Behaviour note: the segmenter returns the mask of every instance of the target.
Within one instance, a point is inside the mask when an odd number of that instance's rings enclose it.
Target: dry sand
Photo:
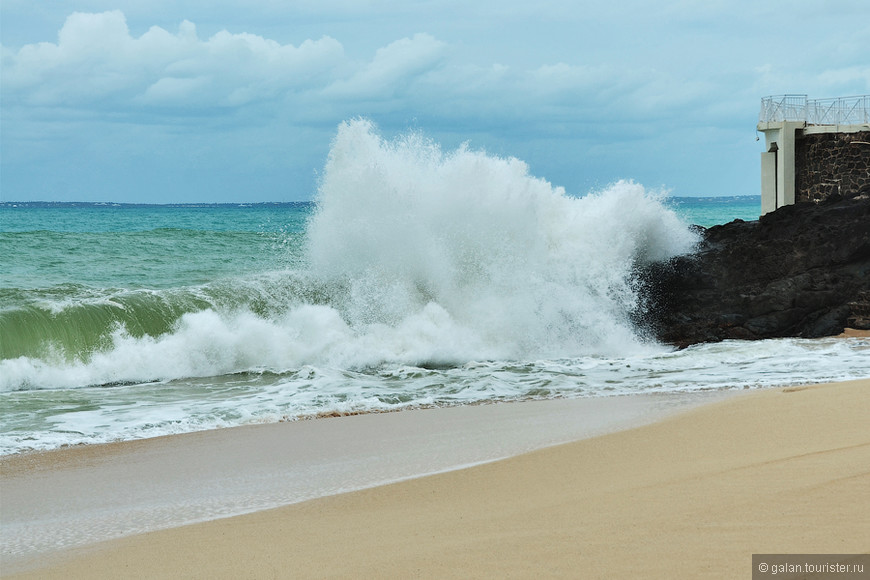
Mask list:
[[[870,543],[870,379],[829,385],[764,390],[704,406],[650,425],[549,448],[497,462],[231,518],[133,536],[67,552],[21,578],[446,578],[564,577],[569,578],[749,578],[752,553],[867,553]]]
[[[854,329],[850,328],[846,328],[843,333],[839,334],[837,338],[863,338],[870,337],[870,330]]]

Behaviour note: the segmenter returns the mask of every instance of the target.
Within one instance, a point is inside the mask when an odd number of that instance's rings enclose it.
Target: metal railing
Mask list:
[[[806,95],[779,95],[762,98],[759,122],[764,123],[789,121],[804,122],[810,125],[853,125],[870,123],[870,95],[808,100]]]
[[[778,96],[769,96],[761,99],[761,107],[759,118],[760,123],[772,122],[795,121],[805,121],[807,113],[807,95],[780,95]]]

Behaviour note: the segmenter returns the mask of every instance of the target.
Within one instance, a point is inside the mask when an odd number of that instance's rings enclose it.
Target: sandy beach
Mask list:
[[[4,566],[4,578],[133,578],[476,577],[481,578],[530,577],[749,577],[752,553],[864,553],[870,551],[870,379],[833,384],[771,389],[743,393],[674,414],[676,406],[658,406],[660,420],[649,424],[650,412],[622,414],[622,420],[646,425],[615,432],[613,421],[597,427],[606,434],[574,433],[575,441],[471,467],[320,498],[248,514],[151,532],[57,552],[29,562],[22,573]],[[100,459],[76,449],[43,466],[37,459],[3,462],[4,482],[19,476],[45,482],[53,471],[75,463],[87,474]],[[493,421],[486,411],[509,404],[464,408],[482,423]],[[309,422],[331,432],[342,430],[344,418]],[[254,428],[233,453],[247,454],[245,445],[267,436]],[[372,416],[370,421],[381,422],[389,415],[411,417],[417,412]],[[148,448],[147,441],[123,445]],[[4,488],[4,513],[10,505]]]

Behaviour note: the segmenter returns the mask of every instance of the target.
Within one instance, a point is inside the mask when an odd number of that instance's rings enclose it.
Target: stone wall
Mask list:
[[[795,144],[795,202],[820,201],[839,194],[845,198],[853,197],[860,194],[870,194],[870,130],[853,133],[825,133],[798,135]]]

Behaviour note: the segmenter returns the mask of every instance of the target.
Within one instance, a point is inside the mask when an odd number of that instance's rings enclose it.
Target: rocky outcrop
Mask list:
[[[846,325],[870,329],[870,200],[863,195],[851,199],[833,198],[821,203],[802,203],[783,207],[752,222],[737,221],[703,230],[703,239],[696,253],[647,267],[639,276],[647,289],[645,306],[639,310],[638,319],[662,341],[680,346],[726,339],[757,339],[777,337],[817,337],[840,334]]]

